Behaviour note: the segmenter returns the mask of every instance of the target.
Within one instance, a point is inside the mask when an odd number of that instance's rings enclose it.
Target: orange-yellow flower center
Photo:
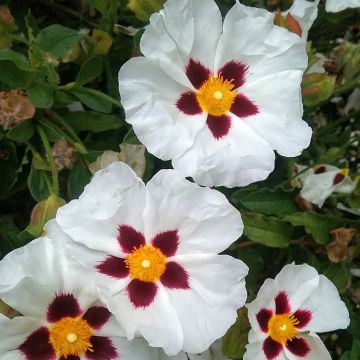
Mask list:
[[[135,250],[125,258],[125,262],[130,271],[130,275],[133,279],[137,279],[146,282],[154,282],[158,280],[164,272],[166,267],[166,257],[161,251],[161,250],[148,244],[142,246]]]
[[[57,356],[64,357],[65,359],[69,356],[81,356],[87,351],[93,351],[90,339],[93,334],[93,330],[87,322],[88,321],[78,318],[64,317],[49,327],[50,332],[49,341],[53,348]]]
[[[220,116],[226,114],[230,109],[233,103],[236,96],[236,90],[233,88],[235,87],[233,83],[220,77],[211,76],[208,80],[205,81],[199,89],[196,95],[199,104],[203,111],[215,116]]]
[[[268,333],[271,338],[276,341],[284,345],[288,341],[293,339],[299,333],[295,326],[300,322],[292,315],[288,314],[284,314],[278,315],[274,314],[270,319],[268,325]]]

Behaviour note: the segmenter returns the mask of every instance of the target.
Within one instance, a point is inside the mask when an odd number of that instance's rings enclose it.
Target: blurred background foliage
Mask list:
[[[121,65],[131,57],[141,55],[138,46],[142,31],[152,12],[161,8],[163,0],[8,0],[1,3],[0,10],[0,258],[10,251],[41,235],[45,222],[54,217],[59,206],[79,196],[95,171],[110,162],[119,159],[138,169],[138,173],[146,181],[161,168],[171,168],[170,162],[162,162],[146,152],[125,120],[118,91],[117,74]],[[275,276],[286,262],[308,263],[330,278],[336,285],[349,308],[352,320],[348,330],[321,335],[335,360],[360,360],[360,278],[353,275],[360,266],[360,216],[337,209],[339,201],[351,209],[360,209],[360,190],[359,186],[350,194],[333,194],[320,209],[299,198],[299,190],[292,187],[294,163],[310,166],[329,164],[348,169],[353,180],[359,173],[360,96],[354,97],[354,91],[360,85],[360,11],[352,9],[336,14],[325,13],[323,0],[319,8],[319,15],[310,32],[308,45],[309,67],[320,63],[326,71],[305,73],[303,84],[304,117],[314,130],[311,146],[297,159],[277,157],[275,170],[267,180],[239,189],[219,188],[241,212],[245,225],[245,233],[227,252],[244,261],[251,267],[247,283],[251,300],[266,277]],[[244,309],[240,310],[238,321],[230,328],[223,341],[223,353],[233,359],[242,359],[249,329]],[[271,11],[288,9],[292,0],[244,0],[244,4],[266,8]],[[233,0],[217,0],[224,16],[233,4]],[[2,305],[7,315],[13,316],[13,312]]]

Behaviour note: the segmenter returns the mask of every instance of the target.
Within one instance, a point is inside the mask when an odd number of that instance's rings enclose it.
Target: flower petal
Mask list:
[[[69,235],[72,239],[85,245],[93,249],[100,250],[112,255],[117,256],[121,253],[116,238],[119,225],[125,224],[133,227],[138,231],[142,231],[143,227],[142,218],[141,214],[143,210],[145,193],[145,186],[129,166],[122,162],[114,162],[106,168],[97,172],[89,184],[85,187],[84,191],[77,200],[73,200],[58,210],[56,220],[63,231]]]
[[[245,83],[246,78],[246,74],[248,70],[248,66],[245,64],[239,61],[234,60],[230,60],[223,66],[218,70],[218,75],[222,76],[225,79],[233,83],[235,86],[237,88],[241,86]]]
[[[126,277],[129,275],[129,270],[126,266],[125,260],[124,258],[120,258],[113,256],[108,256],[105,260],[96,266],[96,269],[101,273],[118,279]]]
[[[305,342],[304,338],[298,337],[296,337],[292,339],[293,340],[287,342],[286,345],[287,348],[290,352],[299,357],[305,357],[309,354],[310,350],[310,348],[306,341]]]
[[[65,317],[78,317],[83,313],[77,300],[73,294],[63,293],[56,295],[49,305],[47,309],[47,320],[51,323],[56,322]]]
[[[268,331],[268,323],[273,314],[272,310],[267,309],[263,308],[265,309],[261,309],[256,315],[256,318],[262,331],[265,333],[269,332]]]
[[[118,354],[116,349],[113,344],[111,339],[106,337],[93,336],[89,339],[92,345],[91,352],[90,350],[85,353],[85,359],[88,360],[109,360],[118,359],[119,354]]]
[[[208,114],[206,123],[215,139],[218,140],[222,138],[228,134],[230,130],[232,121],[231,117],[227,115],[215,116]]]
[[[176,105],[178,109],[182,112],[187,115],[195,115],[202,114],[203,111],[200,106],[197,100],[195,92],[189,91],[188,92],[182,93],[179,99],[177,100]]]
[[[182,266],[175,262],[168,262],[166,265],[166,269],[160,279],[161,283],[167,288],[172,289],[189,289],[189,282],[188,275],[186,271]]]
[[[130,283],[127,288],[127,292],[130,300],[136,308],[149,306],[154,300],[156,296],[157,290],[157,284],[149,282],[144,282],[139,280],[133,279]]]
[[[80,360],[80,357],[72,355],[68,355],[66,358],[62,356],[58,359],[60,360]]]
[[[173,170],[160,170],[147,184],[147,200],[144,215],[146,222],[146,238],[151,239],[159,233],[171,229],[178,229],[179,243],[176,255],[196,253],[216,253],[224,250],[241,235],[243,227],[240,214],[228,201],[224,195],[215,190],[201,187],[185,179],[177,172]]]
[[[275,298],[276,314],[289,314],[291,311],[291,305],[290,305],[288,296],[286,292],[287,291],[282,291],[278,293]]]
[[[26,360],[56,360],[56,355],[49,341],[49,331],[46,327],[42,327],[30,334],[28,337],[19,347],[19,349],[26,358]]]
[[[176,252],[179,244],[179,235],[178,230],[167,230],[169,231],[164,231],[157,234],[155,236],[151,241],[152,245],[160,249],[165,256],[169,257],[174,256]]]
[[[298,321],[297,325],[296,323],[296,328],[301,329],[302,329],[309,324],[313,317],[311,312],[312,311],[299,309],[293,314],[294,316]]]
[[[346,9],[347,8],[355,8],[360,7],[360,3],[359,0],[345,0],[341,1],[335,0],[326,0],[325,6],[325,10],[328,12],[332,12],[334,13],[342,11]]]
[[[263,341],[259,342],[249,343],[246,347],[246,352],[244,355],[243,360],[269,360],[266,356],[263,349]],[[277,360],[288,360],[288,359],[283,351],[282,350],[276,359]]]
[[[206,186],[225,186],[230,187],[241,186],[245,186],[253,182],[263,180],[270,174],[273,169],[275,156],[273,151],[267,143],[260,137],[247,125],[247,121],[242,121],[234,115],[230,114],[232,120],[231,127],[228,134],[219,141],[215,140],[213,135],[208,127],[201,130],[193,147],[180,157],[172,160],[173,167],[180,172],[185,177],[191,176],[196,183]]]
[[[240,118],[244,118],[255,115],[260,112],[259,111],[259,110],[255,103],[251,101],[248,97],[241,93],[238,93],[235,98],[230,110],[231,112]]]
[[[343,329],[347,328],[350,322],[349,317],[349,313],[346,306],[340,297],[338,291],[333,283],[323,275],[320,274],[319,285],[311,295],[301,306],[303,308],[312,311],[312,318],[310,322],[302,328],[302,331],[312,331],[321,333],[331,331],[338,329]]]
[[[124,253],[131,253],[135,249],[140,247],[145,244],[145,240],[144,235],[132,227],[128,225],[120,225],[118,229],[118,232],[117,239]]]
[[[268,360],[273,360],[277,358],[283,350],[283,346],[281,344],[274,340],[270,337],[267,337],[263,344],[263,351],[265,355]]]
[[[94,306],[89,308],[83,316],[83,319],[87,321],[88,323],[93,329],[98,330],[104,325],[106,324],[111,316],[111,314],[108,309],[102,306]]]
[[[191,58],[187,64],[186,66],[186,70],[185,71],[187,76],[192,84],[196,89],[200,88],[203,83],[208,79],[211,74],[211,71],[198,61],[195,60]]]

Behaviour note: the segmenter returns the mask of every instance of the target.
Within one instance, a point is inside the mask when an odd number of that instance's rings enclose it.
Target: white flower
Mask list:
[[[348,174],[349,170],[345,168],[344,169],[340,169],[334,166],[328,165],[322,165],[309,169],[295,178],[292,184],[302,184],[302,189],[299,194],[306,200],[317,205],[321,208],[328,197],[333,193],[342,193],[347,194],[352,192],[356,187],[356,182],[354,182]],[[305,167],[297,165],[298,172],[301,172]]]
[[[340,298],[337,290],[331,281],[324,276],[318,274],[314,268],[306,264],[302,265],[289,264],[284,267],[275,279],[267,279],[259,290],[257,297],[252,303],[247,304],[249,320],[252,328],[249,334],[249,343],[246,348],[247,350],[243,360],[292,360],[301,358],[305,360],[331,360],[329,353],[316,332],[322,333],[339,329],[345,329],[350,323],[348,310]]]
[[[219,340],[214,342],[208,350],[201,354],[195,354],[197,355],[192,354],[188,354],[188,356],[189,360],[229,360],[228,358],[222,355],[221,344],[223,343]]]
[[[244,6],[237,2],[227,14],[223,24],[219,9],[213,0],[167,0],[162,11],[152,15],[140,42],[140,49],[145,56],[130,59],[119,72],[119,84],[122,101],[128,122],[132,125],[137,136],[150,152],[163,160],[172,160],[173,167],[185,176],[192,176],[197,183],[208,186],[224,185],[230,187],[247,185],[253,182],[265,179],[274,169],[274,150],[284,156],[298,156],[309,144],[312,131],[301,118],[303,111],[300,89],[302,76],[307,64],[305,44],[297,35],[273,24],[274,15],[266,10]]]
[[[320,0],[311,1],[303,0],[295,0],[291,6],[288,10],[281,13],[283,16],[287,16],[289,14],[295,19],[300,27],[299,35],[306,40],[308,36],[308,33],[318,14],[318,5]]]
[[[355,8],[360,7],[360,0],[326,0],[325,10],[328,12],[339,12],[347,8]]]
[[[73,200],[59,210],[56,219],[63,231],[81,245],[71,247],[72,255],[89,267],[91,275],[96,274],[100,296],[124,327],[128,338],[132,339],[137,334],[141,334],[153,347],[163,347],[168,355],[173,355],[182,350],[192,353],[199,353],[207,349],[213,341],[221,337],[236,319],[236,309],[242,306],[246,299],[245,280],[248,270],[244,263],[227,255],[218,255],[241,235],[243,226],[239,212],[229,203],[224,195],[217,191],[201,187],[184,179],[175,170],[161,170],[145,185],[126,164],[118,162],[97,173],[78,200]]]
[[[0,360],[105,360],[163,360],[170,358],[158,349],[150,348],[143,339],[135,339],[130,343],[123,335],[123,331],[108,310],[99,302],[94,284],[79,265],[75,264],[63,251],[68,239],[61,231],[54,221],[48,223],[46,229],[52,236],[37,239],[27,245],[8,254],[0,263],[0,296],[5,302],[25,316],[16,317],[11,320],[4,317],[0,317]],[[186,355],[183,353],[172,360],[187,360]]]

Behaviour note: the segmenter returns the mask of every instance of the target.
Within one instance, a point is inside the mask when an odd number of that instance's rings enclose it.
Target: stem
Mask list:
[[[50,168],[51,170],[53,182],[52,193],[56,195],[57,197],[59,194],[59,184],[58,173],[57,171],[55,162],[49,142],[45,132],[41,125],[37,125],[37,129],[43,144]]]

